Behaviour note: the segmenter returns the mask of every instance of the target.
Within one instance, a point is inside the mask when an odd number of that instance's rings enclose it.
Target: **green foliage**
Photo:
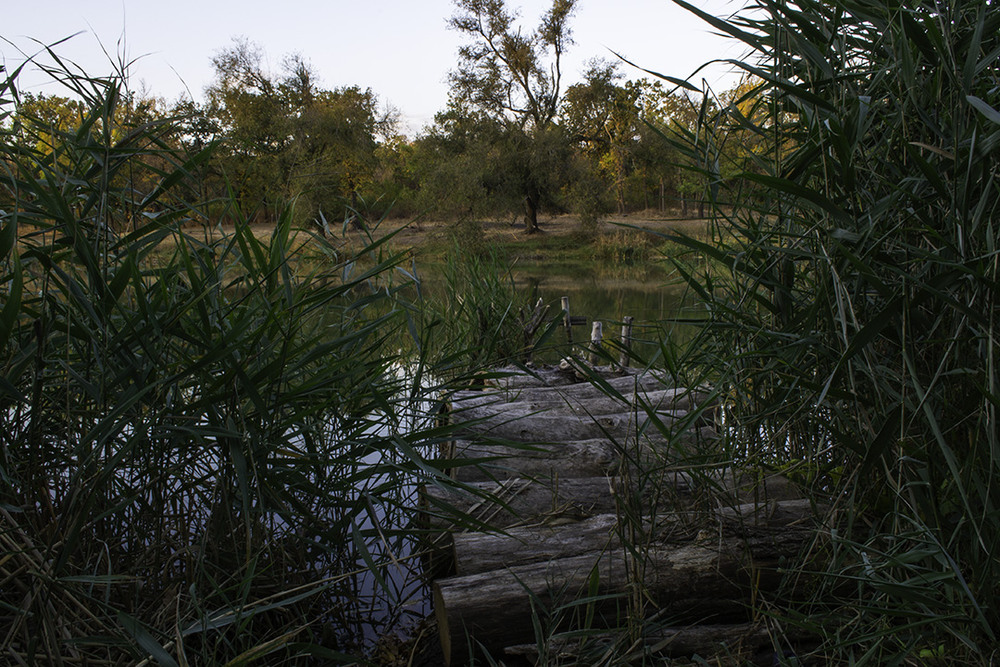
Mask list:
[[[587,156],[577,151],[570,157],[569,171],[572,175],[567,185],[563,186],[562,199],[570,210],[579,216],[583,230],[589,233],[596,233],[599,222],[614,210],[614,204],[608,186],[597,165]]]
[[[412,508],[415,478],[438,479],[418,452],[444,433],[418,419],[432,399],[434,373],[417,355],[414,373],[404,373],[394,334],[405,333],[411,312],[380,239],[352,255],[321,239],[293,232],[291,209],[281,209],[270,238],[256,238],[237,199],[221,204],[234,229],[210,239],[183,232],[185,223],[204,223],[203,210],[188,196],[203,189],[191,181],[211,159],[210,149],[185,155],[170,143],[178,128],[167,118],[132,127],[121,125],[122,78],[90,79],[64,71],[57,60],[53,72],[79,100],[79,122],[57,127],[17,90],[17,70],[1,83],[0,262],[0,578],[0,654],[19,664],[82,662],[109,664],[236,664],[256,659],[293,664],[350,661],[363,649],[365,626],[377,633],[400,620],[413,545],[402,529]]]
[[[545,322],[546,311],[540,302],[535,304],[525,292],[515,286],[510,266],[501,253],[493,248],[456,242],[455,248],[448,256],[444,272],[447,292],[440,306],[441,314],[435,318],[442,324],[437,338],[444,343],[438,347],[448,353],[449,363],[457,363],[462,367],[488,368],[526,362],[535,350],[547,342],[558,322]]]
[[[634,266],[646,263],[652,254],[654,238],[650,234],[638,231],[618,231],[613,233],[598,235],[594,241],[594,259],[604,265]]]
[[[1000,470],[1000,434],[997,425],[997,268],[1000,123],[997,106],[1000,15],[987,0],[961,3],[801,2],[793,5],[762,0],[725,22],[678,1],[751,49],[754,55],[738,64],[758,81],[724,100],[716,113],[703,104],[695,129],[680,133],[679,147],[698,164],[716,204],[715,242],[678,239],[727,271],[688,275],[692,286],[709,302],[711,317],[696,362],[714,373],[713,381],[731,390],[727,419],[731,457],[808,470],[814,491],[833,502],[827,569],[821,588],[789,618],[824,636],[823,660],[865,664],[910,663],[932,646],[956,664],[988,661],[1000,623],[995,605],[1000,525],[993,486]]]
[[[454,0],[457,12],[450,22],[451,27],[472,40],[459,50],[459,67],[450,76],[455,97],[494,117],[516,123],[520,128],[542,130],[549,126],[557,115],[561,98],[561,59],[571,41],[570,18],[574,10],[575,0],[554,0],[533,34],[525,35],[516,24],[516,17],[503,0]]]
[[[629,172],[633,167],[633,151],[639,131],[640,118],[637,103],[641,90],[634,86],[619,87],[615,82],[620,76],[613,65],[598,61],[593,63],[586,73],[584,82],[571,87],[567,90],[564,108],[564,119],[567,126],[611,184],[618,213],[626,213],[626,185]]]
[[[537,217],[539,209],[557,188],[552,187],[553,174],[551,168],[559,163],[556,156],[565,145],[554,126],[562,95],[562,57],[571,40],[570,18],[574,10],[575,0],[554,0],[534,33],[526,36],[516,24],[516,17],[502,1],[455,0],[457,11],[450,25],[472,41],[459,50],[459,66],[451,75],[453,107],[470,110],[489,118],[500,126],[505,157],[510,159],[509,180],[523,201],[526,233],[538,231]]]
[[[311,66],[297,55],[284,59],[282,76],[276,76],[265,70],[263,51],[253,43],[239,39],[212,59],[217,78],[207,91],[208,107],[200,111],[212,122],[214,132],[228,139],[217,155],[217,167],[246,211],[273,209],[277,202],[298,198],[298,223],[316,218],[320,211],[329,216],[343,217],[358,206],[358,196],[371,196],[379,164],[379,148],[395,136],[395,112],[380,109],[374,92],[354,86],[330,90],[318,88]]]
[[[494,120],[453,102],[447,110],[437,114],[434,125],[415,143],[412,162],[420,190],[419,200],[423,208],[436,214],[462,219],[486,216],[512,210],[518,206],[517,195],[507,186],[509,170],[503,126]]]
[[[436,115],[434,125],[415,144],[412,158],[420,191],[420,201],[424,208],[436,214],[460,219],[516,217],[532,206],[560,210],[563,202],[563,187],[573,176],[574,162],[569,142],[560,127],[556,126],[530,133],[473,109],[453,99],[447,110]]]

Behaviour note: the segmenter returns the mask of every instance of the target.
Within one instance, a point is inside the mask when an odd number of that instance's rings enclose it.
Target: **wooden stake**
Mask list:
[[[630,361],[630,357],[632,333],[632,329],[634,318],[631,316],[625,316],[623,323],[621,335],[621,351],[618,365],[622,368],[628,368]]]
[[[542,298],[539,298],[524,328],[524,341],[525,345],[524,352],[524,363],[530,363],[533,350],[533,340],[548,311],[548,306],[545,305]]]
[[[572,326],[569,305],[569,297],[564,295],[561,299],[561,303],[563,314],[563,319],[566,335],[567,345],[572,347]]]
[[[591,355],[590,359],[592,364],[597,365],[600,358],[599,352],[602,345],[603,337],[603,326],[601,321],[595,321],[592,326],[591,343]]]

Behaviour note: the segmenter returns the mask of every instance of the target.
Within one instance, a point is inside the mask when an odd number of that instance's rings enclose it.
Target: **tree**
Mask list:
[[[708,90],[700,96],[691,95],[689,91],[667,92],[658,80],[654,83],[640,82],[641,93],[639,102],[646,125],[655,127],[675,151],[674,160],[679,166],[674,175],[674,186],[682,202],[682,215],[687,216],[689,203],[693,198],[697,201],[699,217],[704,217],[706,191],[718,169],[718,157],[719,143],[706,124],[718,109],[718,104]],[[711,149],[702,150],[710,139],[713,143]],[[690,146],[699,146],[699,151],[691,150]],[[711,160],[707,155],[715,155]]]
[[[554,0],[535,31],[527,36],[515,25],[516,13],[508,9],[504,0],[454,0],[458,12],[449,20],[452,27],[470,38],[471,42],[459,49],[459,67],[449,75],[455,102],[492,118],[504,128],[504,139],[516,150],[512,156],[519,163],[512,171],[519,174],[519,188],[523,197],[526,233],[538,231],[537,215],[542,200],[550,195],[550,176],[539,171],[551,162],[547,154],[562,135],[553,132],[562,94],[562,57],[571,41],[569,22],[577,0]]]
[[[420,185],[420,197],[422,206],[439,214],[461,218],[468,218],[513,208],[509,199],[511,188],[506,186],[510,169],[509,150],[504,144],[504,126],[494,118],[470,109],[453,98],[447,109],[436,114],[434,123],[414,144],[413,167]]]
[[[259,210],[264,211],[282,195],[280,185],[287,180],[280,170],[279,157],[291,135],[288,109],[277,81],[264,69],[263,49],[243,38],[236,38],[230,47],[219,52],[212,60],[216,80],[207,88],[208,112],[217,123],[226,139],[219,154],[228,180],[237,200],[247,213]]]
[[[358,210],[360,192],[374,182],[379,143],[394,135],[398,114],[391,109],[381,109],[374,91],[352,85],[327,91],[319,86],[313,68],[299,55],[286,56],[279,77],[264,70],[262,49],[240,38],[213,59],[217,77],[208,90],[209,111],[228,139],[222,155],[225,170],[242,204],[249,210],[267,209],[282,200],[298,199],[297,215],[315,218],[321,213],[351,215]]]
[[[614,64],[598,60],[592,62],[582,82],[567,89],[563,109],[564,123],[573,137],[612,183],[618,213],[626,213],[626,182],[633,168],[633,156],[640,129],[639,111],[637,104],[641,91],[633,86],[620,86],[616,83],[621,77]]]

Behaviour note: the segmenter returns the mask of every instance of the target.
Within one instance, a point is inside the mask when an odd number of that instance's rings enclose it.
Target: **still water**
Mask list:
[[[618,277],[589,272],[552,272],[540,267],[529,267],[515,271],[514,278],[517,286],[536,298],[541,297],[547,303],[558,304],[561,297],[569,296],[571,313],[607,323],[620,322],[626,316],[632,316],[636,322],[657,322],[672,318],[691,306],[690,299],[686,298],[683,286],[667,284],[663,277]]]
[[[555,269],[540,264],[515,267],[513,274],[515,286],[524,293],[530,303],[535,303],[539,298],[550,307],[549,316],[559,315],[562,297],[568,297],[571,316],[586,318],[586,324],[573,328],[573,339],[577,344],[589,340],[592,322],[602,321],[605,340],[620,340],[622,322],[625,317],[633,317],[633,350],[645,358],[655,355],[663,342],[682,346],[696,331],[691,321],[699,319],[703,311],[687,289],[662,272],[614,270],[596,270],[592,267],[562,267]],[[558,343],[564,342],[564,336],[560,330]],[[543,361],[558,361],[544,356]]]

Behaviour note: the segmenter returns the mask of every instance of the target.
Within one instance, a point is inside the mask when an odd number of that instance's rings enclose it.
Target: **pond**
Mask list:
[[[574,327],[572,334],[574,343],[582,343],[590,340],[592,321],[602,321],[605,340],[619,340],[624,317],[633,317],[633,350],[646,360],[657,353],[663,341],[682,347],[693,336],[695,329],[693,322],[703,316],[704,311],[687,288],[659,267],[602,266],[598,261],[586,265],[546,264],[539,262],[518,262],[509,270],[514,286],[527,303],[534,304],[540,299],[549,307],[548,318],[560,318],[562,297],[568,297],[571,316],[585,320],[587,324]],[[420,268],[422,288],[430,300],[441,299],[450,288],[443,267],[433,264]],[[564,351],[565,335],[560,329],[552,341],[557,349],[540,352],[538,361],[556,363]]]

